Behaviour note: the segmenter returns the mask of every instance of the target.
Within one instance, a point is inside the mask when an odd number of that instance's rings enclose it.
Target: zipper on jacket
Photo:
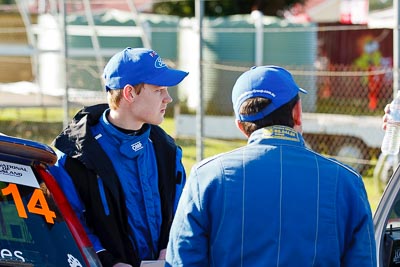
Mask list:
[[[98,184],[101,200],[103,205],[104,211],[104,212],[106,215],[106,216],[110,215],[109,207],[107,202],[105,194],[104,187],[102,180],[98,175],[97,178]]]

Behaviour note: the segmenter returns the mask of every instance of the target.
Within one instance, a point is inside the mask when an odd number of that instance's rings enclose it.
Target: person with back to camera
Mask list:
[[[329,159],[307,148],[302,135],[302,109],[298,92],[307,93],[298,87],[288,71],[278,66],[254,67],[240,76],[233,87],[232,100],[237,126],[249,140],[247,145],[229,152],[208,158],[193,166],[181,197],[171,229],[169,243],[167,247],[166,266],[215,266],[219,267],[252,266],[376,266],[374,231],[371,211],[362,177],[352,169],[335,160]]]
[[[129,47],[111,57],[104,70],[104,80],[108,104],[100,104],[84,108],[76,114],[72,121],[53,142],[59,156],[58,163],[50,169],[66,194],[76,213],[81,220],[103,266],[139,266],[142,260],[165,259],[165,251],[168,240],[169,231],[179,198],[186,181],[186,174],[181,161],[182,157],[181,148],[176,145],[173,139],[158,125],[163,121],[167,105],[173,100],[168,93],[168,86],[176,86],[187,76],[187,72],[170,68],[166,65],[156,52],[150,49]]]

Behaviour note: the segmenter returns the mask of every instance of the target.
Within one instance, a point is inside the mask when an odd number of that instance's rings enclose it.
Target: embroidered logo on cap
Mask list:
[[[166,67],[166,65],[160,57],[158,57],[155,62],[155,67],[158,68],[162,68]]]
[[[137,142],[131,145],[132,150],[134,150],[136,152],[141,149],[143,148],[143,146],[141,142],[139,142],[141,141]]]

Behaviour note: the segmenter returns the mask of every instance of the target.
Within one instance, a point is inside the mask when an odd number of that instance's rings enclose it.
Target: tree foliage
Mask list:
[[[13,0],[0,0],[0,5],[7,4],[13,4],[16,2]]]
[[[369,0],[369,9],[370,11],[384,9],[389,8],[393,6],[393,0]]]
[[[255,10],[259,10],[263,12],[263,14],[271,16],[282,16],[283,11],[298,3],[303,5],[306,0],[249,0],[204,0],[204,16],[224,16],[238,14],[248,14]],[[180,0],[175,1],[165,1],[155,2],[153,8],[153,12],[160,14],[176,15],[182,17],[191,17],[195,15],[195,0],[188,0],[184,1]]]

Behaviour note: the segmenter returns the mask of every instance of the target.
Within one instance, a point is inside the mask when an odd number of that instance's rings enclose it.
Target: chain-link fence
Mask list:
[[[292,72],[298,84],[308,90],[308,94],[302,97],[304,116],[304,136],[309,146],[316,151],[335,157],[363,171],[373,168],[380,154],[379,146],[384,133],[381,129],[381,119],[384,107],[393,97],[393,77],[392,73],[393,49],[393,29],[371,29],[366,26],[347,26],[336,24],[292,24],[276,18],[263,17],[261,30],[250,14],[218,18],[204,18],[202,50],[202,76],[203,104],[205,115],[205,137],[212,137],[224,139],[241,138],[239,133],[234,127],[230,93],[236,78],[244,71],[256,64],[271,64],[283,66]],[[152,48],[158,52],[169,65],[189,71],[191,75],[176,89],[170,89],[175,105],[169,107],[168,116],[177,116],[177,135],[195,135],[194,119],[196,108],[199,103],[199,71],[197,61],[199,50],[196,40],[196,19],[181,18],[151,14],[141,14],[140,18],[151,41]],[[70,89],[70,101],[84,105],[105,100],[100,77],[98,56],[70,53],[67,59],[67,85]],[[137,22],[130,18],[123,10],[107,10],[93,14],[95,25],[116,26],[138,26]],[[101,51],[118,51],[127,46],[138,47],[144,45],[140,37],[97,36]],[[93,40],[91,36],[67,36],[67,51],[93,51]],[[67,17],[67,25],[89,25],[86,15],[74,14]],[[18,64],[26,67],[29,63],[16,61],[10,63],[10,58],[2,56],[0,60],[2,66]],[[37,75],[50,75],[41,71],[50,60],[46,60],[37,66]],[[41,51],[37,56],[52,54],[57,59],[60,55],[53,51]],[[214,124],[207,125],[207,119],[223,119]],[[55,66],[52,62],[52,69],[63,68],[61,60]],[[106,62],[110,56],[103,53],[101,58]],[[10,82],[6,74],[1,80]],[[179,120],[186,114],[185,120]]]

